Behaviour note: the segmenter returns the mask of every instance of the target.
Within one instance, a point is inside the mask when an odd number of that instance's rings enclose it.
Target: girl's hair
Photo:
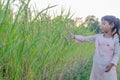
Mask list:
[[[113,35],[112,35],[113,37],[116,33],[119,37],[119,43],[120,41],[120,31],[119,33],[120,29],[120,19],[115,17],[116,16],[109,15],[105,15],[107,16],[103,16],[101,19],[101,20],[105,20],[108,21],[109,24],[113,24],[114,22],[114,28],[113,26],[112,31]]]

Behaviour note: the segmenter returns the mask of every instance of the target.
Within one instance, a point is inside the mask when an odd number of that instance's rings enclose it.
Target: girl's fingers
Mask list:
[[[106,69],[105,72],[109,72],[109,69]]]
[[[71,35],[68,35],[67,40],[70,40],[71,39]]]
[[[66,39],[69,40],[73,39],[74,35],[73,33],[69,32],[69,34]]]
[[[108,65],[105,70],[105,72],[109,72],[111,68],[112,67]]]

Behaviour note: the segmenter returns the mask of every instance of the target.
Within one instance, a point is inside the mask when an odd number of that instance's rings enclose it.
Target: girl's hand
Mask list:
[[[112,62],[111,64],[110,64],[106,67],[105,72],[109,72],[114,65]]]
[[[75,35],[72,33],[71,33],[67,36],[67,40],[75,39]]]

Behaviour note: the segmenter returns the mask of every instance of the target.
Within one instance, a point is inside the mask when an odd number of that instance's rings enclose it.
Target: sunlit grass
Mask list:
[[[71,16],[69,11],[66,15],[66,16],[61,13],[59,16],[53,19],[47,16],[47,13],[43,12],[51,8],[56,7],[54,6],[50,6],[39,13],[36,16],[31,22],[29,19],[29,12],[27,12],[29,2],[23,5],[21,5],[17,14],[13,20],[13,14],[9,12],[12,12],[8,6],[10,0],[8,0],[8,3],[7,3],[5,8],[4,9],[1,3],[0,6],[0,38],[0,80],[1,80],[2,76],[5,80],[87,80],[89,77],[92,61],[92,59],[94,51],[94,44],[92,43],[87,43],[77,44],[73,41],[75,40],[68,41],[66,40],[66,36],[67,36],[69,32],[73,32],[75,34],[89,35],[94,34],[88,31],[88,29],[79,27],[78,28],[74,27],[73,23],[71,20]]]

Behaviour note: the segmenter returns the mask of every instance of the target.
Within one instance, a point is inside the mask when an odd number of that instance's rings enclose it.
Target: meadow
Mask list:
[[[52,20],[47,12],[50,8],[54,8],[56,6],[49,6],[45,9],[40,12],[33,12],[37,15],[32,19],[31,12],[30,12],[28,7],[29,3],[29,1],[26,3],[22,3],[22,4],[19,8],[18,12],[14,15],[12,11],[9,6],[11,0],[7,0],[9,1],[5,4],[4,2],[0,1],[0,80],[11,80],[89,80],[89,77],[92,65],[92,61],[94,52],[94,43],[77,43],[76,44],[74,40],[69,41],[65,40],[70,31],[71,32],[75,34],[85,35],[86,36],[96,34],[93,32],[89,32],[89,28],[85,28],[81,26],[79,27],[75,27],[73,22],[71,18],[72,16],[69,11],[65,14],[62,14],[65,12],[63,11],[60,12],[62,13],[54,18]],[[120,69],[118,69],[118,75],[119,79],[118,80],[120,79]]]

